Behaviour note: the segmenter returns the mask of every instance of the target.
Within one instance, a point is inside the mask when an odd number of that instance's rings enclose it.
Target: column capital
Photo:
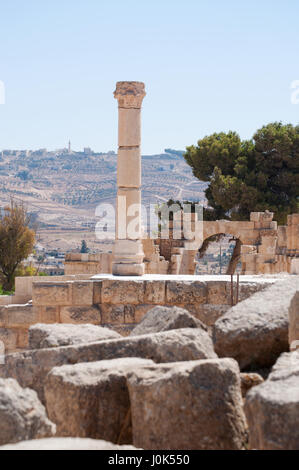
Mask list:
[[[145,88],[145,84],[142,82],[126,81],[122,81],[116,83],[116,89],[114,93],[114,97],[118,100],[119,108],[126,108],[128,109],[133,108],[137,109],[141,108],[142,103],[143,99],[146,95]]]

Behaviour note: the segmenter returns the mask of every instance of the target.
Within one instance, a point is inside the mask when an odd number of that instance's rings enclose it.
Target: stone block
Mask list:
[[[120,213],[117,213],[117,219],[118,223],[116,229],[117,234],[117,238],[121,239],[132,240],[136,240],[140,239],[141,231],[141,193],[140,189],[134,188],[119,188],[117,194],[118,201],[117,210]]]
[[[139,262],[143,262],[144,255],[143,248],[142,240],[130,240],[128,239],[120,238],[115,241],[113,256],[115,260],[117,257],[117,261],[122,262],[130,263]],[[124,231],[121,236],[124,237],[125,233]]]
[[[137,327],[132,331],[131,336],[141,335],[185,328],[201,328],[205,331],[207,331],[207,327],[201,322],[192,316],[187,310],[176,307],[156,306],[148,311]]]
[[[290,225],[298,225],[299,223],[299,214],[297,213],[289,215],[288,214],[287,220],[287,224]]]
[[[245,409],[249,430],[249,448],[257,450],[298,450],[299,444],[299,352],[295,352],[282,355],[273,369],[267,380],[262,384],[251,389],[246,396]]]
[[[151,360],[132,358],[122,358],[112,360],[63,366],[52,369],[46,380],[45,391],[46,405],[49,417],[57,425],[57,436],[62,436],[101,439],[120,444],[127,444],[132,443],[132,429],[130,415],[130,402],[126,379],[128,374],[139,367],[154,364]]]
[[[59,323],[60,319],[60,308],[56,306],[41,306],[43,307],[33,306],[37,313],[38,319],[39,320],[35,323],[42,323],[46,324]]]
[[[102,323],[101,316],[101,310],[100,306],[75,306],[73,307],[61,307],[60,312],[60,323],[83,324],[93,324],[98,325]]]
[[[139,277],[144,276],[145,272],[145,264],[141,262],[140,263],[118,262],[119,261],[112,263],[112,271],[113,275],[118,276],[137,276]],[[138,257],[140,256],[142,255],[138,255]]]
[[[136,147],[140,146],[141,142],[141,109],[129,109],[119,108],[119,118],[118,141],[119,147]]]
[[[72,282],[62,282],[58,283],[44,282],[34,282],[33,285],[33,296],[32,300],[34,305],[47,306],[65,306],[72,305]]]
[[[288,311],[291,300],[297,289],[298,281],[295,276],[286,280],[277,282],[261,292],[257,292],[247,299],[233,307],[215,323],[213,333],[215,350],[220,357],[234,357],[238,362],[241,369],[247,371],[251,369],[255,370],[259,368],[268,367],[272,366],[281,353],[289,350],[288,337],[288,328],[289,324]]]
[[[155,306],[152,304],[140,304],[135,307],[135,318],[136,324],[139,324],[143,319],[147,312],[153,308]]]
[[[129,324],[108,324],[102,325],[106,328],[108,328],[113,331],[119,334],[123,337],[129,337],[136,324],[131,324],[127,323]]]
[[[50,325],[44,324],[38,324],[29,328],[29,349],[41,349],[80,344],[84,344],[106,340],[120,338],[120,335],[110,329],[95,325],[87,324],[54,324]]]
[[[126,324],[135,324],[136,322],[135,314],[136,308],[136,306],[134,305],[125,305],[124,308],[124,319]]]
[[[20,349],[27,349],[28,347],[28,329],[22,329],[20,328],[16,330],[17,336],[17,347]]]
[[[101,294],[102,290],[102,281],[93,281],[93,304],[101,304],[102,302],[102,298]]]
[[[7,321],[6,326],[9,327],[21,328],[28,327],[33,324],[37,322],[39,317],[37,313],[31,304],[25,305],[11,305],[7,306]]]
[[[119,305],[132,304],[137,305],[144,302],[144,285],[143,281],[128,281],[102,280],[102,304],[106,303]]]
[[[218,319],[222,317],[232,306],[225,304],[219,305],[221,304],[204,304],[192,305],[186,305],[186,309],[197,319],[204,323],[205,325],[209,326],[213,326]]]
[[[165,281],[145,281],[145,286],[144,303],[162,305],[165,303],[166,288]]]
[[[124,324],[125,322],[125,305],[118,305],[102,304],[101,306],[102,318],[102,324]]]
[[[289,308],[289,339],[290,349],[292,350],[299,349],[299,279],[298,282],[298,289],[296,293],[294,295],[291,301]]]
[[[172,364],[145,366],[129,374],[128,382],[131,404],[133,432],[133,443],[146,450],[239,450],[244,449],[246,440],[246,422],[242,407],[242,401],[239,370],[237,363],[230,359],[216,360],[195,361]]]
[[[228,304],[230,303],[229,293],[228,290],[229,284],[225,281],[211,281],[207,284],[208,286],[207,304],[219,305]]]
[[[166,362],[188,361],[201,359],[216,358],[212,342],[208,334],[201,329],[195,329],[187,328],[140,336],[104,341],[100,341],[96,343],[84,344],[29,351],[7,355],[5,364],[0,366],[0,377],[11,377],[16,379],[22,386],[34,389],[38,394],[40,398],[44,403],[44,382],[47,375],[53,367],[84,362],[89,362],[126,357],[138,357],[152,360],[157,363]]]
[[[166,302],[170,304],[174,304],[183,306],[187,304],[195,304],[206,303],[208,290],[206,282],[196,281],[186,281],[182,282],[174,281],[166,281]]]
[[[117,182],[118,187],[141,188],[141,165],[140,148],[136,148],[119,149],[118,154]]]
[[[72,305],[76,306],[85,305],[85,306],[89,306],[93,305],[93,290],[94,286],[92,281],[74,281],[72,288]]]
[[[47,417],[45,409],[38,399],[36,393],[32,390],[21,388],[19,384],[13,379],[4,380],[0,378],[0,421],[1,425],[0,440],[0,445],[17,442],[30,439],[36,439],[46,437],[51,437],[55,435],[56,427]]]

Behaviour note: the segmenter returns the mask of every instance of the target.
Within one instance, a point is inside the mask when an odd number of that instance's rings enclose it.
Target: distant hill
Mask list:
[[[185,152],[186,151],[181,150],[167,149],[166,148],[164,152],[167,154],[170,154],[183,158],[183,156]]]
[[[86,227],[95,223],[95,208],[102,202],[115,204],[116,185],[117,155],[111,152],[105,153],[61,152],[48,152],[43,149],[36,152],[25,152],[3,151],[0,163],[0,202],[2,206],[9,201],[11,196],[24,201],[40,226],[61,229]],[[146,155],[142,157],[142,202],[146,205],[153,204],[170,199],[191,200],[204,200],[204,191],[207,184],[197,180],[192,174],[190,167],[185,162],[183,156],[184,151],[170,149],[166,149],[164,153],[157,155]]]

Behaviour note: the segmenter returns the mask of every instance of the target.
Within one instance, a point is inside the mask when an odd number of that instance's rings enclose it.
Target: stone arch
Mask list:
[[[195,270],[195,257],[205,240],[213,236],[220,234],[225,234],[230,235],[240,241],[240,251],[242,245],[247,245],[251,246],[257,244],[259,240],[259,232],[254,230],[255,226],[253,221],[236,221],[221,220],[217,221],[195,221],[195,236],[193,240],[185,241],[184,246],[179,265],[179,269],[177,269],[177,264],[173,273],[186,274],[194,274]],[[244,266],[242,266],[242,273],[244,270]]]
[[[248,240],[248,231],[252,235],[253,224],[250,222],[245,222],[233,221],[222,220],[218,221],[211,221],[213,222],[208,221],[203,223],[202,233],[203,241],[213,236],[220,234],[224,234],[231,235],[236,238],[240,240],[242,244],[247,244]]]
[[[216,233],[206,237],[203,241],[201,245],[198,249],[195,256],[199,253],[201,258],[204,256],[209,247],[211,242],[217,242],[221,243],[221,237],[230,237],[231,241],[235,240],[235,246],[232,254],[230,258],[229,263],[225,270],[222,274],[232,274],[236,271],[237,266],[241,259],[241,251],[242,241],[238,232],[236,230],[235,234],[229,233]]]

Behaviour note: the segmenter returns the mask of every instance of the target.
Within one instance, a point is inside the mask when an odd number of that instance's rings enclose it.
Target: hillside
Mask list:
[[[2,207],[8,202],[11,196],[24,201],[38,224],[41,234],[56,234],[63,231],[67,239],[67,232],[79,232],[79,240],[83,231],[91,235],[86,238],[94,239],[93,230],[96,222],[95,211],[98,204],[105,202],[115,205],[116,184],[117,155],[113,153],[105,154],[88,154],[76,152],[48,152],[42,150],[34,152],[25,152],[3,151],[0,163],[0,203]],[[194,178],[190,169],[181,155],[170,153],[165,153],[158,155],[147,155],[142,157],[142,201],[146,206],[170,199],[199,200],[204,201],[204,190],[206,185]],[[55,242],[59,243],[59,237]]]

